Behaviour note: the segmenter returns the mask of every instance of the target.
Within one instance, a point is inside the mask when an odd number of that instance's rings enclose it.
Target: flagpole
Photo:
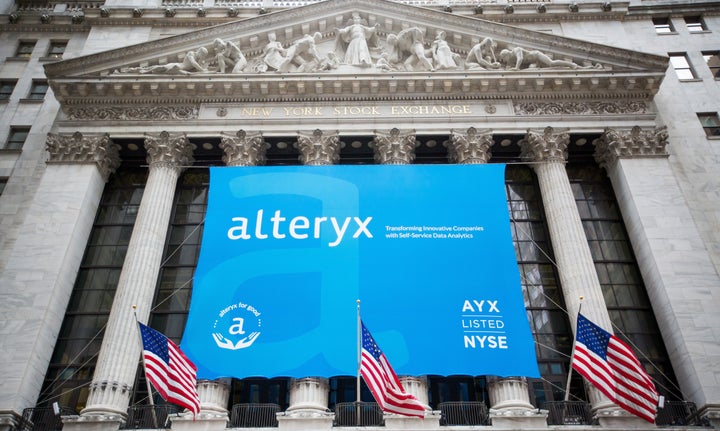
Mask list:
[[[573,337],[573,341],[571,350],[570,363],[566,385],[565,396],[564,400],[566,403],[569,399],[570,386],[573,367],[572,366],[574,357],[575,345],[577,338],[577,315],[576,318],[576,324],[575,333]],[[582,307],[582,302],[585,297],[581,296],[579,298],[578,316],[579,315]]]
[[[153,422],[153,426],[157,429],[157,419],[152,392],[152,388],[150,382],[146,377],[145,381],[146,383],[148,394],[149,403],[151,408],[151,414]],[[139,321],[137,317],[136,310],[137,307],[134,303],[132,306],[133,312],[136,322],[136,327],[138,327]],[[143,370],[145,369],[144,362],[144,355],[141,353],[141,359],[143,363]],[[140,340],[141,348],[141,352],[144,349],[142,339]]]
[[[360,423],[360,413],[361,391],[361,372],[362,350],[362,335],[361,330],[362,322],[361,324],[360,305],[361,300],[357,299],[356,304],[357,302],[357,363],[356,386],[356,424],[359,425]]]

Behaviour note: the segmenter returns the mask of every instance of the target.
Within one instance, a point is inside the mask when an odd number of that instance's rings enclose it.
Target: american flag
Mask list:
[[[406,393],[393,369],[367,329],[362,322],[362,351],[360,368],[361,374],[375,399],[383,411],[408,416],[425,417],[425,408],[413,395]]]
[[[625,410],[654,424],[659,396],[652,381],[628,345],[596,325],[580,314],[578,314],[576,341],[573,354],[572,368],[582,375],[592,384],[612,401]]]
[[[161,333],[140,323],[139,323],[143,347],[143,359],[146,378],[166,401],[185,407],[192,412],[195,417],[200,412],[200,403],[196,388],[197,380],[196,376],[197,368],[185,355],[176,344]]]

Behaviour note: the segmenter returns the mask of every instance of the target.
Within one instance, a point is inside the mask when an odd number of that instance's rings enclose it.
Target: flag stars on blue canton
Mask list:
[[[362,332],[363,348],[368,351],[371,355],[377,359],[379,359],[381,353],[379,347],[367,329],[363,325]]]
[[[585,318],[582,316],[578,320],[578,340],[584,344],[591,351],[606,360],[606,354],[610,338],[610,334],[599,327],[591,323]]]
[[[161,335],[159,335],[154,331],[149,331],[141,331],[143,344],[145,346],[145,350],[151,351],[153,353],[158,356],[166,362],[169,362],[169,354],[167,342],[167,338]]]

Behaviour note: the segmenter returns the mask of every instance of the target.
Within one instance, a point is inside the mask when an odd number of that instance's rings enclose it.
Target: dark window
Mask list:
[[[11,80],[2,80],[0,83],[0,100],[8,100],[11,96],[14,89],[16,85],[17,81]]]
[[[684,17],[687,29],[690,33],[697,32],[702,32],[707,30],[707,29],[701,16],[690,16],[688,17]]]
[[[146,181],[147,170],[122,169],[112,176],[104,191],[81,265],[39,399],[37,405],[49,405],[56,400],[60,405],[74,408],[78,411],[85,407],[88,394],[88,385],[92,378],[104,331],[111,308],[122,266]]]
[[[48,89],[48,85],[47,81],[41,80],[33,80],[27,99],[40,100],[44,99],[46,93]]]
[[[49,47],[47,57],[58,59],[62,59],[67,46],[67,41],[52,41]]]
[[[720,136],[720,119],[717,113],[698,113],[698,118],[707,136],[710,137]]]
[[[29,58],[31,55],[36,43],[35,41],[21,41],[18,45],[15,55],[15,57],[22,57]]]
[[[666,17],[661,17],[657,18],[653,18],[653,23],[657,34],[665,34],[674,33],[675,31],[670,20],[670,18]]]
[[[712,74],[716,78],[720,78],[720,51],[714,51],[710,52],[704,51],[702,54],[708,67]]]
[[[679,53],[673,54],[669,54],[670,58],[670,62],[677,75],[678,79],[682,80],[686,80],[695,79],[696,75],[691,67],[686,54],[684,53]]]
[[[12,126],[4,149],[18,150],[22,148],[26,140],[30,130],[30,127],[19,127]]]
[[[568,317],[564,310],[564,300],[557,273],[539,187],[532,171],[528,166],[508,165],[506,169],[506,191],[511,221],[511,230],[520,272],[523,295],[530,327],[535,339],[538,365],[542,379],[530,379],[530,383],[534,390],[530,394],[535,405],[540,408],[544,408],[544,401],[563,401],[569,366],[569,360],[573,339]],[[570,389],[574,400],[585,398],[581,379],[574,378]]]
[[[7,184],[8,180],[7,178],[0,178],[0,194],[1,196]]]
[[[600,167],[593,163],[568,165],[567,171],[599,279],[605,301],[613,327],[613,332],[631,346],[646,370],[652,378],[659,392],[669,399],[682,399],[679,391],[672,389],[678,387],[672,374],[672,370],[664,344],[628,237],[612,187],[607,176]]]

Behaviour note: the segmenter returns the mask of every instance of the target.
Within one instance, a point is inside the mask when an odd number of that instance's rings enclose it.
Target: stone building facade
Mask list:
[[[667,400],[693,402],[702,423],[716,427],[720,408],[720,194],[720,89],[720,2],[667,0],[507,2],[331,0],[321,2],[128,0],[49,2],[0,0],[0,290],[2,366],[0,381],[0,429],[21,427],[24,409],[59,404],[73,412],[61,417],[66,429],[115,429],[128,424],[128,408],[147,404],[143,380],[138,371],[135,317],[178,340],[182,334],[206,203],[208,166],[458,163],[508,163],[507,188],[518,261],[543,380],[488,376],[402,376],[405,387],[429,406],[426,420],[385,416],[386,429],[443,429],[442,402],[485,402],[493,428],[548,428],[548,405],[563,400],[574,321],[582,299],[584,315],[630,341]],[[198,388],[204,408],[199,420],[175,415],[166,428],[225,429],[234,404],[278,404],[277,427],[306,430],[333,427],[336,406],[348,398],[348,378],[200,381]],[[568,386],[576,399],[587,401],[600,427],[652,428],[623,412],[575,376]]]

